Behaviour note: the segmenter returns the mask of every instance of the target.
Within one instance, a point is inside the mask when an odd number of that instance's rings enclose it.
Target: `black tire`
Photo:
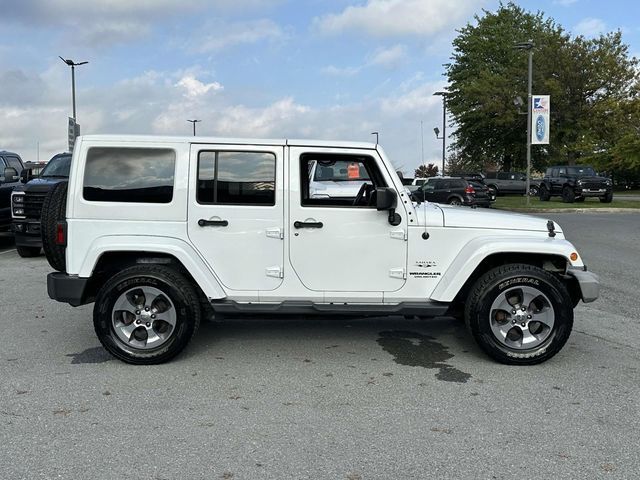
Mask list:
[[[585,201],[585,197],[577,197],[576,199],[575,197],[575,202],[580,202],[580,203]]]
[[[52,268],[61,272],[65,272],[66,267],[65,254],[66,247],[56,244],[57,223],[66,219],[66,202],[67,198],[68,182],[60,182],[53,186],[46,196],[42,206],[41,223],[41,232],[43,249],[47,259]]]
[[[27,258],[39,256],[41,251],[40,247],[26,246],[18,246],[17,244],[16,248],[18,255],[23,258]]]
[[[562,199],[564,203],[573,203],[575,200],[575,193],[571,187],[569,186],[564,186],[562,190]]]
[[[537,185],[530,185],[529,194],[531,196],[538,196],[539,192],[539,189]]]
[[[191,282],[180,273],[172,268],[160,265],[137,265],[125,269],[108,280],[98,292],[93,311],[94,327],[97,335],[104,348],[117,358],[127,363],[141,365],[158,364],[168,361],[180,353],[193,337],[200,324],[201,312],[199,298]],[[174,306],[176,317],[175,326],[166,340],[156,348],[148,349],[137,348],[124,342],[114,331],[114,305],[121,295],[137,287],[150,287],[161,291],[162,295],[166,296]]]
[[[455,196],[448,199],[447,202],[450,205],[454,205],[458,206],[463,205],[463,203],[462,199],[456,196]]]
[[[560,351],[570,336],[573,324],[573,302],[564,284],[555,276],[541,268],[525,264],[510,264],[494,268],[480,277],[473,287],[465,308],[465,319],[468,328],[481,348],[491,357],[501,363],[516,365],[532,365],[546,361]],[[546,297],[553,308],[554,323],[540,344],[531,348],[516,348],[508,346],[505,341],[499,340],[492,330],[491,308],[494,302],[507,292],[517,291],[518,287],[528,287],[539,291]],[[516,322],[513,328],[523,331]]]
[[[546,186],[542,184],[539,188],[539,197],[541,201],[549,201],[551,196]]]
[[[499,192],[497,186],[491,184],[486,186],[488,187],[494,198],[496,198],[499,194]]]
[[[611,192],[606,194],[604,195],[606,196],[600,197],[600,202],[603,203],[611,203],[613,198],[613,193]]]

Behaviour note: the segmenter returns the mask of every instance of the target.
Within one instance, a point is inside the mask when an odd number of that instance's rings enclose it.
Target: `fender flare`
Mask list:
[[[448,302],[452,301],[481,262],[491,254],[514,253],[561,256],[565,258],[568,265],[575,267],[581,267],[585,266],[579,256],[575,262],[570,261],[570,254],[577,251],[569,241],[559,238],[547,238],[524,236],[497,237],[493,236],[481,236],[471,240],[462,248],[439,281],[430,298],[435,301]]]
[[[87,278],[91,277],[94,269],[101,256],[106,253],[117,252],[129,252],[160,253],[172,256],[182,263],[208,298],[213,299],[222,299],[227,296],[214,272],[206,264],[197,251],[186,242],[180,239],[171,237],[114,235],[97,237],[92,243],[78,273],[79,277]],[[145,246],[141,250],[141,245]]]

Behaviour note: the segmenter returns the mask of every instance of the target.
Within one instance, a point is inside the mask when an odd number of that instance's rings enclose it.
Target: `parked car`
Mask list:
[[[68,179],[71,161],[71,153],[60,153],[51,158],[38,177],[29,180],[28,169],[22,177],[26,183],[14,188],[11,198],[13,222],[11,228],[15,235],[15,243],[18,254],[22,257],[31,257],[39,255],[42,247],[41,230],[41,213],[42,205],[47,194],[55,184]]]
[[[12,216],[11,213],[11,192],[19,185],[20,175],[24,167],[23,161],[19,155],[15,153],[6,151],[0,151],[0,231],[8,230],[10,228]]]
[[[379,144],[301,140],[253,140],[192,137],[80,136],[76,141],[69,182],[57,182],[46,196],[42,211],[43,248],[54,271],[46,279],[50,298],[76,306],[93,303],[93,326],[102,345],[115,357],[133,364],[160,364],[178,355],[192,339],[204,314],[287,314],[305,318],[312,314],[385,315],[433,317],[462,311],[472,335],[487,354],[500,362],[523,365],[541,363],[556,354],[568,340],[573,325],[574,305],[598,298],[598,278],[587,269],[575,248],[553,221],[505,212],[481,211],[411,202],[390,161]],[[343,161],[363,183],[354,197],[312,196],[309,172],[313,164],[340,168]]]
[[[539,196],[541,201],[547,201],[553,196],[561,196],[564,203],[582,202],[589,197],[598,197],[602,203],[610,203],[613,198],[613,187],[612,180],[606,177],[598,176],[592,166],[565,166],[548,167],[539,189]]]
[[[485,181],[485,176],[481,173],[462,173],[454,175],[453,176],[459,177],[469,181],[478,189],[485,191],[492,203],[496,200],[497,194],[494,189],[490,188]]]
[[[484,181],[487,186],[494,191],[496,195],[517,194],[522,195],[526,195],[526,174],[518,172],[487,172]],[[530,182],[530,195],[538,195],[539,180],[531,179]]]
[[[489,207],[491,204],[491,197],[487,188],[481,184],[458,177],[431,177],[417,190],[412,193],[414,200],[421,202],[426,201],[442,204]]]

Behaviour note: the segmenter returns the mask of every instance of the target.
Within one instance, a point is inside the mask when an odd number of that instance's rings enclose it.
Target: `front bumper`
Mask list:
[[[86,299],[87,286],[89,279],[75,276],[71,276],[60,272],[54,272],[47,275],[47,288],[49,297],[60,302],[67,303],[73,306],[78,306],[90,303],[90,299]]]
[[[583,302],[588,303],[595,301],[599,296],[600,286],[598,277],[595,273],[587,271],[583,268],[569,268],[566,274],[573,276],[576,280],[579,286],[581,295]]]
[[[42,247],[41,230],[40,221],[14,220],[11,226],[11,230],[15,235],[15,242],[17,246],[34,247]]]

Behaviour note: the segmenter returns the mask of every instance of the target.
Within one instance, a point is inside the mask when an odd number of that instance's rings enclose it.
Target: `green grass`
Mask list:
[[[526,198],[523,196],[499,196],[493,206],[494,208],[511,210],[542,209],[565,209],[586,208],[590,209],[609,208],[627,208],[640,209],[640,201],[621,199],[615,192],[612,203],[601,203],[598,198],[587,198],[584,202],[564,203],[560,197],[552,197],[551,201],[543,202],[536,197],[530,197],[530,207],[526,206]]]

